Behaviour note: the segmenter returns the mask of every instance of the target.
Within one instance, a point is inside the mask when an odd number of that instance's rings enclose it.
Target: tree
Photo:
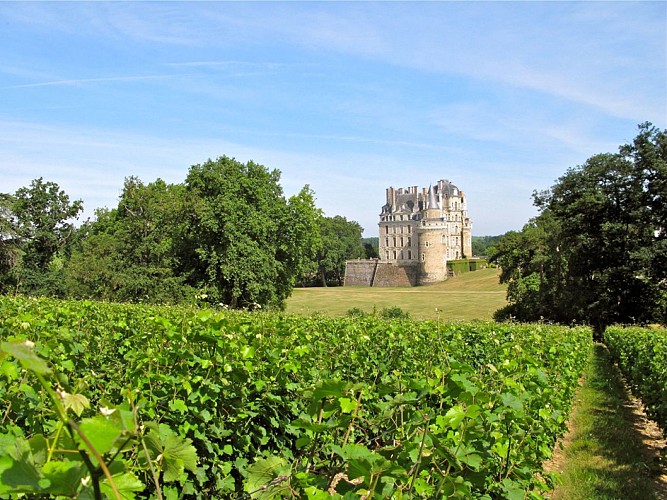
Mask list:
[[[474,256],[487,256],[487,249],[498,243],[503,236],[504,235],[499,235],[495,236],[472,236],[472,252]]]
[[[180,275],[180,256],[185,210],[184,185],[166,184],[161,178],[147,185],[134,176],[125,179],[123,190],[117,208],[110,210],[97,210],[97,221],[83,227],[84,237],[70,260],[67,270],[71,292],[78,296],[120,301],[141,301],[167,303],[179,302],[193,295],[192,290],[185,285],[185,277]]]
[[[313,233],[317,217],[311,192],[307,187],[288,203],[279,184],[280,172],[252,162],[244,163],[224,156],[192,167],[186,179],[186,188],[190,206],[188,232],[189,257],[184,259],[187,264],[190,283],[201,288],[211,301],[223,303],[233,308],[266,305],[281,307],[291,291],[296,275],[307,262],[306,255],[317,247],[317,236]]]
[[[379,237],[368,237],[362,239],[362,243],[365,251],[365,259],[375,259],[379,258]]]
[[[69,221],[77,217],[83,209],[83,204],[80,199],[70,203],[69,197],[55,182],[45,182],[41,178],[32,181],[30,187],[24,187],[17,190],[15,194],[11,209],[16,219],[17,232],[22,243],[23,256],[22,261],[24,266],[35,270],[46,271],[52,259],[57,252],[62,249],[71,238],[74,231],[74,225]]]
[[[508,284],[507,294],[508,306],[496,312],[495,318],[500,320],[512,317],[527,321],[535,321],[545,318],[553,319],[564,318],[563,311],[568,309],[562,298],[557,295],[562,283],[562,277],[565,266],[563,256],[558,245],[558,224],[547,211],[539,216],[529,221],[520,232],[511,231],[502,236],[495,245],[487,248],[487,254],[492,262],[497,263],[501,270],[500,282]]]
[[[289,296],[298,279],[317,273],[317,265],[316,258],[322,246],[321,234],[319,230],[323,216],[321,210],[315,206],[314,193],[307,184],[297,195],[291,197],[287,203],[287,212],[280,231],[282,241],[276,258],[281,264],[284,277],[281,281],[289,288],[283,291],[283,295]]]
[[[363,246],[361,237],[363,229],[357,222],[348,220],[340,215],[332,217],[324,217],[321,222],[320,231],[322,245],[317,257],[318,273],[322,286],[327,286],[327,283],[332,281],[342,286],[345,270],[345,261],[347,260],[365,257],[365,250]]]
[[[636,322],[667,321],[667,295],[665,213],[667,166],[667,136],[647,123],[641,125],[639,134],[632,144],[622,146],[617,154],[602,154],[593,156],[582,165],[568,170],[550,190],[534,194],[535,204],[541,212],[532,226],[524,228],[521,235],[504,240],[496,246],[492,259],[504,268],[500,279],[508,283],[509,312],[527,320],[534,319],[537,315],[560,322],[581,321],[592,325],[599,337],[608,324],[616,322]],[[542,234],[536,236],[534,229],[544,227]],[[535,251],[541,247],[547,251]],[[533,286],[520,288],[524,284]]]
[[[14,195],[0,194],[0,229],[2,233],[0,247],[0,277],[2,281],[1,290],[6,291],[10,286],[20,291],[39,293],[47,295],[63,295],[62,270],[75,229],[71,219],[77,218],[84,206],[80,200],[70,202],[69,196],[54,182],[46,182],[41,178],[32,181],[30,186],[18,189]]]
[[[11,209],[13,198],[10,194],[0,194],[0,293],[4,293],[16,284],[16,272],[19,261],[20,263],[21,252],[19,246],[19,242],[14,216]]]
[[[74,231],[74,225],[69,220],[76,218],[83,209],[83,203],[80,199],[70,203],[68,195],[54,182],[45,182],[41,177],[32,181],[29,188],[24,187],[17,190],[12,205],[12,211],[16,219],[19,237],[23,243],[23,266],[45,271],[53,257],[71,238]]]

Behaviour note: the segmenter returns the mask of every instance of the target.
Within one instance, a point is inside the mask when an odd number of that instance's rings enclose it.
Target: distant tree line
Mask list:
[[[480,257],[487,256],[487,250],[492,247],[500,241],[503,237],[503,235],[498,235],[496,236],[472,236],[472,248],[473,256]]]
[[[39,179],[11,194],[0,194],[0,292],[45,295],[60,297],[159,303],[174,303],[200,301],[236,308],[282,307],[294,286],[308,283],[341,284],[346,259],[365,257],[361,225],[340,216],[325,217],[315,204],[314,193],[306,184],[297,195],[286,198],[279,183],[280,173],[250,161],[246,164],[225,156],[191,167],[183,184],[168,184],[159,179],[147,184],[135,177],[126,178],[116,209],[97,209],[95,218],[76,227],[72,222],[84,210],[81,200],[72,201],[57,184]]]
[[[608,325],[615,323],[667,323],[667,132],[646,123],[639,126],[639,133],[632,143],[621,146],[618,153],[594,155],[582,165],[568,170],[551,189],[533,193],[534,203],[541,212],[520,231],[508,233],[489,250],[489,255],[501,268],[501,281],[508,284],[508,306],[495,314],[498,319],[512,317],[523,321],[546,320],[563,323],[580,322],[592,325],[599,336]]]

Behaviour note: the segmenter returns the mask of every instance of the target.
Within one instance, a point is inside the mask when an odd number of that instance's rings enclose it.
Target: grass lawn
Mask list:
[[[418,287],[395,287],[389,288],[353,287],[297,288],[287,302],[287,313],[309,315],[320,313],[331,316],[344,316],[348,310],[356,307],[367,312],[380,311],[386,307],[397,306],[406,311],[415,319],[426,319],[459,320],[491,320],[494,312],[506,304],[506,287],[498,283],[498,269],[485,269],[466,273],[438,284]]]

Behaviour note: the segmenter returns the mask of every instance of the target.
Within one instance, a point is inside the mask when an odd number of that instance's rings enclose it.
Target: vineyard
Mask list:
[[[0,299],[0,413],[0,498],[17,493],[62,495],[83,498],[264,498],[297,496],[315,499],[339,495],[349,498],[539,498],[549,486],[549,477],[540,476],[542,465],[565,428],[573,394],[593,343],[589,329],[539,325],[389,321],[372,317],[339,319],[149,306],[4,297]]]
[[[605,331],[605,342],[609,347],[611,355],[618,365],[635,395],[640,398],[645,406],[647,415],[656,421],[667,436],[667,331],[663,329],[653,329],[634,327],[629,328],[611,327]]]

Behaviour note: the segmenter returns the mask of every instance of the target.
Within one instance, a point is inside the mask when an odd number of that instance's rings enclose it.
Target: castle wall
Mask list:
[[[406,265],[397,265],[394,263],[380,261],[376,259],[360,259],[354,260],[346,261],[346,268],[344,280],[344,286],[404,287],[416,286],[418,282],[419,267],[417,263],[413,263]]]
[[[378,262],[376,274],[372,286],[375,287],[405,287],[416,286],[418,283],[418,275],[419,265],[415,264],[399,266],[388,262]]]
[[[378,263],[377,259],[367,259],[361,260],[354,260],[346,261],[346,267],[344,279],[344,286],[372,286]]]

